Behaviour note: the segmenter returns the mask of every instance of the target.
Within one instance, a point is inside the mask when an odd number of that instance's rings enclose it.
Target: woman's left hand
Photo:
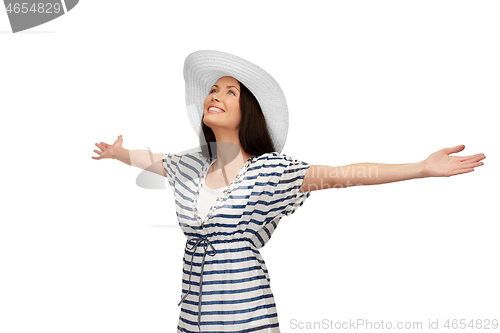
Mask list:
[[[485,158],[485,155],[481,153],[479,154],[468,156],[447,156],[450,154],[462,151],[465,147],[465,145],[460,145],[450,148],[444,148],[430,155],[427,159],[423,161],[424,173],[425,177],[447,177],[474,171],[474,168],[485,164],[481,160]]]

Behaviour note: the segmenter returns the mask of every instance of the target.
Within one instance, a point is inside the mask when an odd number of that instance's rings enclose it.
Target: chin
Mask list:
[[[204,118],[203,121],[204,124],[208,127],[212,129],[212,125],[215,125],[211,122],[213,121],[208,120],[208,122],[206,118]]]

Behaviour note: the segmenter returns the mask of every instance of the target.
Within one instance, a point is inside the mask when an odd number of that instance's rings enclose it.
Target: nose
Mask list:
[[[218,102],[220,102],[220,99],[215,95],[217,94],[213,94],[212,96],[212,100],[214,100]]]

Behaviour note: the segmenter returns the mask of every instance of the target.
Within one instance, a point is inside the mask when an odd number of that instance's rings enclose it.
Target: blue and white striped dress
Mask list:
[[[184,258],[182,281],[182,292],[180,299],[181,310],[176,332],[280,332],[276,306],[270,286],[270,278],[265,262],[258,249],[265,245],[276,228],[281,217],[291,215],[310,196],[310,192],[298,192],[310,163],[306,163],[276,152],[271,152],[250,158],[241,169],[236,177],[212,206],[213,211],[202,219],[198,214],[196,204],[201,182],[214,160],[203,156],[200,151],[181,155],[173,154],[165,154],[163,160],[168,182],[175,199],[177,217],[182,230],[187,237]]]

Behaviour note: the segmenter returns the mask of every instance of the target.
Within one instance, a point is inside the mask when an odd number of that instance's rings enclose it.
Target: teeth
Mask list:
[[[221,113],[225,112],[215,107],[211,107],[207,110],[210,111],[215,111],[219,113]]]

